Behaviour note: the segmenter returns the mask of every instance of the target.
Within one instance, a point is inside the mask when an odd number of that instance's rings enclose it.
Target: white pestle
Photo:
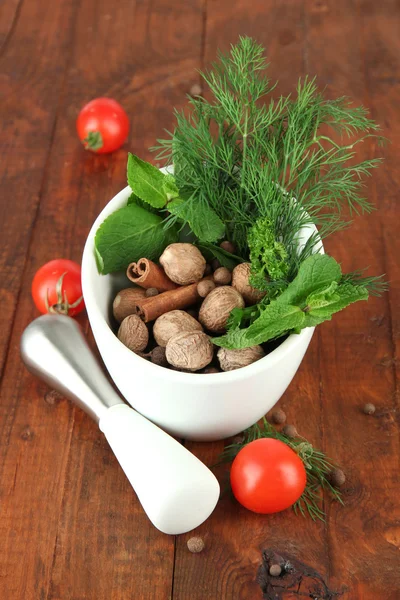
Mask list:
[[[103,432],[150,520],[159,530],[167,534],[180,534],[192,530],[206,520],[214,510],[219,497],[220,489],[217,479],[205,465],[172,437],[124,403],[109,383],[92,353],[78,324],[72,318],[60,315],[45,315],[33,321],[25,330],[21,339],[21,352],[23,360],[28,369],[71,400],[84,410],[96,421]]]

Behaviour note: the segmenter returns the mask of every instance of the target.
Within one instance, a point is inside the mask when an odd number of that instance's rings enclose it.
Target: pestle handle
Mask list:
[[[44,315],[31,323],[24,332],[21,339],[21,355],[29,370],[69,398],[90,415],[99,425],[138,496],[143,508],[154,525],[164,533],[177,534],[186,532],[200,525],[213,512],[219,496],[219,485],[214,475],[205,465],[173,438],[124,403],[112,388],[91,351],[79,326],[73,319],[60,315]]]

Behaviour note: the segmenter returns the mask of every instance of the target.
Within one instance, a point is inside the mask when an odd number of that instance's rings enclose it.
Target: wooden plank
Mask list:
[[[12,36],[17,25],[22,5],[22,0],[11,0],[8,2],[3,2],[0,6],[0,57],[5,51],[8,43]]]
[[[23,329],[35,315],[29,293],[31,277],[39,266],[57,254],[79,261],[86,236],[95,217],[112,196],[125,185],[127,149],[149,157],[145,150],[172,121],[171,106],[181,106],[192,84],[198,80],[195,69],[199,67],[202,9],[200,1],[173,9],[166,0],[134,3],[123,1],[110,8],[109,2],[95,0],[79,4],[70,64],[60,98],[59,113],[38,216],[27,261],[1,392],[1,429],[0,447],[3,453],[0,469],[1,508],[0,515],[0,597],[10,600],[84,600],[140,598],[167,600],[171,592],[175,538],[161,534],[150,525],[127,481],[94,423],[64,400],[59,400],[25,371],[19,360],[18,342]],[[75,133],[75,119],[79,109],[87,100],[99,94],[116,97],[124,105],[133,122],[129,140],[124,148],[109,156],[94,156],[81,149]],[[56,35],[46,24],[46,36]]]
[[[68,49],[73,31],[73,25],[77,1],[62,0],[54,5],[48,0],[37,2],[14,3],[14,1],[2,3],[0,33],[0,91],[2,114],[0,126],[0,151],[2,158],[0,165],[0,183],[4,199],[0,206],[0,220],[2,224],[2,239],[0,257],[0,270],[2,274],[0,285],[0,300],[2,308],[0,319],[0,376],[3,368],[25,263],[25,259],[42,189],[43,176],[50,149],[57,110],[57,104],[63,81],[63,75],[69,56]]]
[[[177,538],[173,599],[177,600],[215,598],[222,600],[260,598],[261,592],[256,580],[258,568],[261,563],[261,553],[264,548],[272,547],[279,551],[287,551],[316,568],[325,576],[328,570],[328,556],[326,546],[326,532],[323,524],[297,517],[290,511],[265,517],[251,513],[238,505],[229,492],[225,493],[210,519],[194,532]],[[287,94],[293,91],[299,76],[307,72],[307,53],[302,4],[292,1],[275,3],[271,2],[253,3],[250,11],[248,3],[244,1],[209,3],[207,14],[206,47],[205,61],[206,65],[214,59],[218,47],[225,50],[241,35],[251,35],[266,47],[268,59],[271,63],[269,71],[272,79],[279,79],[277,94]],[[314,338],[300,370],[279,404],[288,413],[288,419],[296,424],[299,431],[317,446],[321,444],[320,426],[322,417],[319,397],[320,391],[319,368],[319,333]],[[208,465],[215,463],[223,447],[223,441],[210,445],[191,443],[186,445]],[[200,535],[205,540],[206,548],[200,555],[191,555],[186,546],[187,540],[193,535]],[[221,476],[222,487],[226,489],[228,481],[228,469]]]
[[[346,507],[329,506],[328,536],[331,574],[348,587],[347,599],[397,598],[400,586],[399,559],[399,531],[400,513],[397,505],[399,440],[395,413],[396,407],[390,302],[394,303],[395,289],[380,299],[372,299],[366,304],[355,305],[334,318],[332,322],[321,326],[321,357],[324,447],[329,454],[335,455],[347,474]],[[317,74],[321,85],[328,84],[328,93],[334,96],[346,94],[374,109],[374,115],[384,126],[389,138],[397,120],[399,95],[397,86],[389,77],[399,77],[399,45],[398,41],[399,15],[394,3],[307,2],[310,74]],[[379,212],[357,220],[351,230],[329,240],[328,249],[342,264],[344,270],[348,271],[369,265],[371,273],[389,272],[383,236],[391,242],[391,274],[395,274],[396,238],[389,235],[394,233],[394,188],[392,178],[398,175],[395,144],[384,151],[391,163],[375,173],[368,184],[368,195],[379,207]],[[373,402],[377,407],[377,416],[366,417],[360,410],[365,402]],[[363,156],[379,155],[381,151],[371,144],[363,148]],[[393,200],[385,198],[388,192]],[[387,69],[392,71],[388,78]]]

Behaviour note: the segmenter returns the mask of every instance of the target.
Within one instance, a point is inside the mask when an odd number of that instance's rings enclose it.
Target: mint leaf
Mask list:
[[[179,199],[171,201],[168,205],[168,210],[179,218],[188,223],[191,229],[198,239],[203,242],[214,242],[222,238],[225,232],[225,225],[214,211],[206,203],[196,202],[193,198],[186,200]]]
[[[133,192],[132,192],[127,201],[127,205],[133,204],[137,204],[143,201]]]
[[[266,307],[258,318],[246,329],[236,329],[228,332],[226,335],[212,340],[215,345],[232,349],[238,349],[250,347],[254,345],[261,344],[271,339],[277,338],[294,329],[300,329],[304,327],[306,317],[304,312],[297,306],[282,304],[277,301],[273,301]]]
[[[295,278],[281,295],[277,299],[279,303],[297,305],[304,309],[308,296],[312,293],[328,286],[333,282],[339,282],[341,278],[342,274],[340,266],[333,258],[327,255],[316,254],[309,257],[303,261]]]
[[[127,203],[128,206],[132,204],[134,204],[150,212],[157,214],[159,213],[159,209],[155,208],[149,204],[140,199],[133,191],[132,193],[129,197]]]
[[[161,208],[165,206],[168,199],[167,194],[163,189],[164,183],[166,176],[158,169],[149,163],[142,160],[135,155],[129,154],[127,166],[127,177],[128,183],[132,190],[139,198],[156,208]]]
[[[126,269],[130,262],[139,260],[140,258],[145,257],[153,260],[157,260],[167,245],[176,241],[178,236],[175,226],[165,230],[163,226],[163,219],[159,216],[133,203],[112,213],[100,226],[95,237],[95,255],[99,272],[105,274]]]
[[[306,301],[306,322],[305,326],[315,326],[326,320],[330,320],[333,314],[343,309],[352,303],[362,300],[367,300],[369,296],[367,289],[363,286],[359,286],[346,283],[340,285],[332,283],[329,287],[324,290],[310,294]]]
[[[168,202],[173,199],[178,197],[179,195],[179,190],[176,185],[175,180],[175,179],[171,174],[167,174],[165,175],[164,176],[164,180],[162,188],[162,190],[166,196]]]
[[[207,261],[210,262],[216,257],[222,265],[230,270],[233,270],[236,265],[244,261],[243,259],[224,250],[224,249],[207,242],[198,242],[196,244]]]

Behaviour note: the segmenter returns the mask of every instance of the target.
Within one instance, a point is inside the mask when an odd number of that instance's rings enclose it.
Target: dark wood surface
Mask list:
[[[333,589],[343,590],[346,600],[398,600],[400,596],[400,528],[398,351],[400,332],[399,240],[400,138],[400,6],[398,1],[249,0],[122,0],[112,3],[105,0],[8,0],[0,3],[0,221],[1,225],[0,282],[0,366],[2,375],[0,409],[0,598],[6,600],[255,600],[262,595],[255,578],[264,547],[287,551],[318,570]],[[228,493],[223,495],[212,517],[196,531],[207,543],[200,555],[191,555],[185,546],[190,534],[172,538],[158,532],[149,523],[103,437],[91,420],[26,372],[19,359],[19,339],[24,328],[36,315],[30,296],[30,282],[37,267],[58,255],[79,261],[91,222],[111,197],[125,185],[125,165],[128,150],[150,159],[147,149],[172,123],[172,107],[184,107],[191,86],[200,81],[196,71],[214,59],[217,48],[227,49],[239,34],[253,35],[265,46],[281,93],[289,93],[300,75],[316,75],[330,97],[345,94],[368,106],[392,143],[384,149],[385,165],[368,180],[366,192],[380,210],[357,220],[350,231],[327,240],[327,249],[349,270],[369,264],[373,273],[386,273],[392,287],[384,297],[354,306],[319,327],[297,376],[280,402],[301,433],[337,460],[346,471],[345,508],[326,500],[327,522],[323,524],[297,517],[290,511],[265,518],[242,509]],[[127,145],[113,155],[102,157],[83,152],[75,134],[75,119],[81,105],[96,95],[114,96],[125,106],[133,124]],[[224,445],[220,443],[187,445],[207,464],[213,463]],[[359,408],[369,400],[378,407],[374,417],[365,417]],[[362,154],[373,157],[377,148],[366,144]]]

